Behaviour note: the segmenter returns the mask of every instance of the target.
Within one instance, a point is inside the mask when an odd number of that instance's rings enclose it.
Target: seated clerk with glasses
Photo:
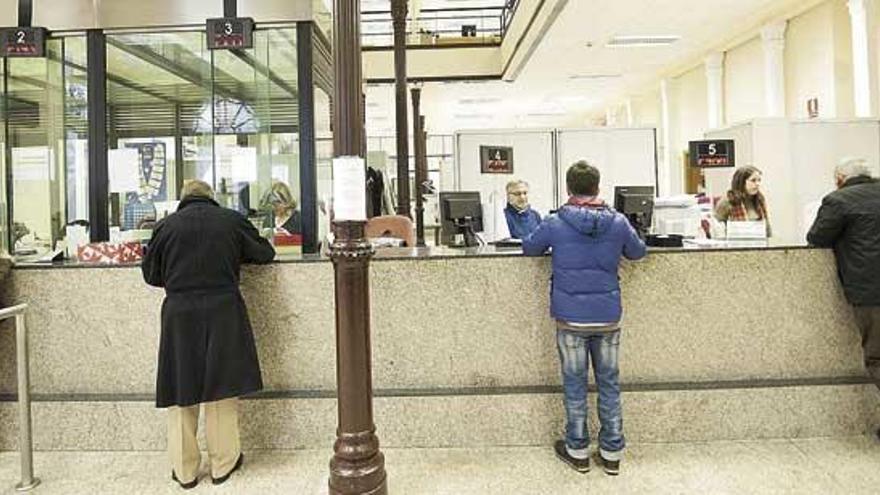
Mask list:
[[[535,210],[531,208],[528,198],[529,186],[527,182],[520,180],[509,181],[506,187],[508,205],[504,210],[511,239],[523,239],[533,232],[538,226],[542,219],[541,215]]]
[[[300,235],[302,232],[302,221],[300,212],[297,209],[297,202],[293,197],[289,188],[285,183],[278,181],[274,181],[264,200],[264,207],[271,210],[274,215],[274,225],[276,229],[283,229],[287,234],[294,235]]]

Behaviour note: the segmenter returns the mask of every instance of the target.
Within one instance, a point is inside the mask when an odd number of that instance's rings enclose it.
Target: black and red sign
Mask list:
[[[735,167],[735,146],[733,140],[707,140],[705,141],[689,141],[690,166],[704,168],[710,168]]]
[[[14,28],[6,28],[0,29],[0,57],[45,57],[46,53],[46,47],[47,29],[39,27],[16,27]]]
[[[207,45],[209,49],[248,49],[253,47],[253,37],[254,21],[250,18],[218,18],[207,20]]]

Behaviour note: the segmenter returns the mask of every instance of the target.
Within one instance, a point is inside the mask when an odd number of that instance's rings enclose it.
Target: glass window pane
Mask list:
[[[292,244],[283,251],[298,251],[301,243],[302,225],[300,204],[300,183],[296,32],[294,27],[257,30],[254,34],[254,47],[248,50],[214,51],[215,131],[215,157],[217,165],[217,197],[221,205],[237,210],[250,217],[253,223],[267,232],[274,230],[276,241],[283,237],[283,244]]]
[[[107,36],[108,132],[108,162],[110,170],[110,208],[111,238],[118,227],[122,239],[142,239],[148,237],[155,221],[176,210],[179,190],[185,179],[200,179],[214,185],[214,146],[211,68],[211,53],[206,49],[205,35],[201,32],[169,32],[114,35]]]
[[[80,37],[48,39],[46,58],[7,59],[5,76],[7,113],[5,114],[9,140],[3,153],[12,172],[12,208],[13,251],[19,256],[34,255],[40,256],[55,248],[64,236],[66,224],[82,213],[75,202],[69,201],[69,190],[76,197],[77,186],[84,181],[85,148],[80,146],[81,152],[76,154],[77,144],[86,138],[87,129],[85,116],[80,115],[84,92],[85,65],[72,61],[84,59],[84,40]]]

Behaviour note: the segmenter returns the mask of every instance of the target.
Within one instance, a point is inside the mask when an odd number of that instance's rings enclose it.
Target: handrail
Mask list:
[[[19,446],[21,461],[21,480],[16,486],[16,491],[28,491],[39,485],[40,479],[33,477],[33,449],[31,431],[32,426],[31,415],[29,376],[27,331],[25,321],[25,312],[28,304],[20,304],[7,308],[0,309],[0,321],[14,317],[16,333],[18,391],[19,415]]]
[[[436,24],[462,22],[476,24],[477,32],[485,35],[503,37],[508,19],[513,14],[510,10],[518,4],[518,0],[507,0],[504,5],[469,7],[448,7],[423,9],[419,11],[421,15],[416,19],[407,19],[406,35],[419,33],[438,34],[450,34],[459,32],[459,28],[439,28]],[[362,35],[365,43],[368,38],[384,38],[392,35],[391,25],[393,21],[390,10],[371,10],[361,12],[361,21],[364,26],[379,26],[385,24],[389,25],[387,30],[370,32],[364,31]]]
[[[502,36],[506,35],[508,28],[512,21],[515,14],[520,3],[520,0],[507,0],[503,8],[502,15]]]

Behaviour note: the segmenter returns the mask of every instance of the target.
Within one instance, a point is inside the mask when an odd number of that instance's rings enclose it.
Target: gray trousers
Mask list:
[[[880,306],[866,306],[864,307],[854,307],[854,311],[856,319],[862,338],[862,344],[864,355],[864,362],[867,372],[873,380],[876,386],[880,389]]]

